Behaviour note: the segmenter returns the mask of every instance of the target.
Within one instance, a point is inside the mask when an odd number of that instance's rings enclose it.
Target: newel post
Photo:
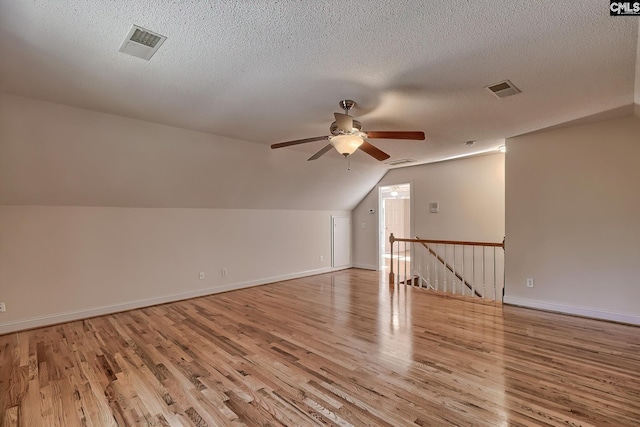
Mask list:
[[[391,252],[390,264],[389,283],[391,285],[395,284],[394,283],[393,261],[393,245],[395,241],[395,237],[394,237],[393,233],[390,233],[389,239]]]

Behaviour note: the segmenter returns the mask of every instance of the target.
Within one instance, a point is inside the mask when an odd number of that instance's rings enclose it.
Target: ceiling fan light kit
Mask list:
[[[364,141],[362,137],[357,135],[342,134],[344,135],[339,135],[330,137],[330,142],[337,151],[344,156],[348,156],[352,154],[362,145]]]
[[[271,145],[272,149],[329,139],[330,144],[324,147],[307,160],[309,161],[316,160],[327,152],[333,147],[343,156],[348,157],[359,149],[380,161],[388,159],[389,155],[371,144],[365,139],[370,138],[424,140],[425,138],[424,132],[418,131],[413,132],[401,131],[379,131],[363,132],[361,123],[348,114],[349,110],[356,104],[351,100],[341,100],[338,105],[344,110],[344,113],[334,113],[335,120],[330,127],[330,131],[331,135],[284,142]]]

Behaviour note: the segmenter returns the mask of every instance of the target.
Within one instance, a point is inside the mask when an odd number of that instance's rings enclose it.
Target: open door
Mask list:
[[[395,237],[402,238],[411,238],[411,205],[410,194],[411,192],[410,183],[395,185],[379,187],[379,228],[380,232],[379,241],[379,269],[384,270],[389,267],[390,253],[391,248],[389,241],[390,234],[393,233]],[[399,255],[405,257],[410,257],[409,253]],[[397,244],[394,251],[398,251]]]

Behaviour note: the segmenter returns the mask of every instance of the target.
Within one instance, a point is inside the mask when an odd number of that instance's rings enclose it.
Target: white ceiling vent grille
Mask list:
[[[157,51],[166,39],[166,37],[137,26],[133,25],[127,36],[121,46],[119,51],[148,61]]]
[[[514,85],[509,80],[505,80],[505,81],[485,87],[494,94],[497,98],[502,98],[521,93],[521,91]]]
[[[391,166],[395,166],[408,163],[412,163],[416,161],[417,160],[409,159],[399,159],[395,160],[391,160],[384,163]]]

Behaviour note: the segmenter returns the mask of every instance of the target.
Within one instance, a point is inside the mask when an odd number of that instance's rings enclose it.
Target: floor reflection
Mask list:
[[[378,326],[379,348],[381,353],[393,358],[392,364],[395,370],[404,372],[410,367],[413,356],[413,331],[411,293],[412,289],[404,285],[396,286],[389,286],[387,281],[381,280],[379,284],[378,299]]]
[[[636,353],[640,343],[636,328],[466,299],[462,297],[437,295],[426,290],[402,284],[388,285],[388,271],[372,272],[353,270],[308,279],[310,283],[321,283],[322,293],[296,295],[297,302],[304,306],[304,324],[314,325],[313,337],[322,336],[320,354],[328,356],[341,372],[332,378],[347,378],[360,392],[378,396],[387,392],[408,405],[402,413],[419,425],[527,426],[532,425],[603,425],[636,426],[640,407],[628,404],[638,395],[637,381],[640,363]],[[339,358],[347,355],[356,359],[340,363]]]

